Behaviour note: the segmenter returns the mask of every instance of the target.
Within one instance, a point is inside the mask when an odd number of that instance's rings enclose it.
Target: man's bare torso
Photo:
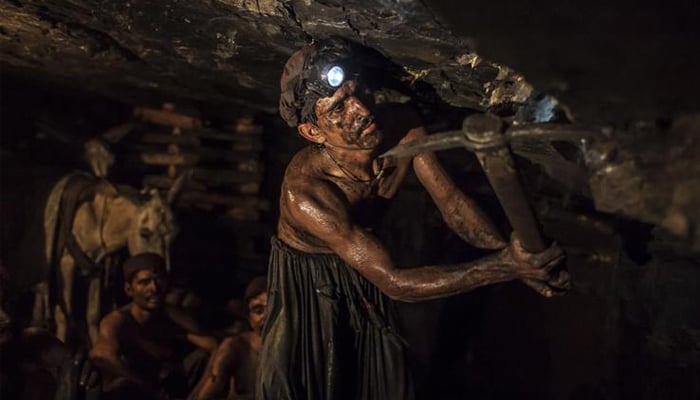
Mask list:
[[[122,328],[119,334],[120,346],[120,358],[132,368],[153,379],[158,377],[164,367],[177,361],[175,350],[178,338],[182,331],[177,325],[170,320],[165,312],[143,325],[139,324],[130,313],[128,305],[116,311],[123,321]]]
[[[288,166],[283,181],[280,202],[280,217],[278,225],[278,237],[293,248],[310,253],[332,253],[322,238],[314,237],[303,228],[303,221],[296,220],[289,208],[303,195],[316,196],[321,186],[328,188],[340,199],[352,221],[358,225],[368,227],[379,217],[381,199],[388,199],[394,196],[407,173],[411,159],[404,159],[394,162],[375,158],[372,167],[373,179],[369,181],[357,181],[346,173],[338,173],[337,163],[328,154],[325,149],[315,146],[308,146],[297,153]],[[405,117],[399,109],[406,107],[397,105],[385,110],[376,118],[384,134],[384,139],[375,151],[376,155],[399,143],[415,139],[406,134],[417,125],[415,119]]]
[[[234,365],[234,369],[233,373],[235,384],[235,392],[240,396],[250,396],[251,399],[254,394],[260,355],[260,351],[262,344],[260,336],[250,332],[244,332],[237,338],[239,343],[237,345],[235,357],[237,361]]]

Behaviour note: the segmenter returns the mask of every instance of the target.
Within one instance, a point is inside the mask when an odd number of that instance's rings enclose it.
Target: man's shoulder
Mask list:
[[[253,331],[245,331],[235,336],[239,339],[239,340],[247,345],[250,345],[254,339],[256,335],[257,334]]]
[[[119,328],[124,326],[130,319],[129,311],[127,307],[125,306],[108,313],[102,320],[101,323],[102,326],[113,328]]]
[[[285,173],[283,181],[283,195],[302,196],[311,194],[319,190],[323,190],[332,187],[332,184],[321,167],[321,154],[317,148],[310,146],[299,151],[290,162]]]
[[[240,333],[233,336],[228,337],[223,340],[220,346],[224,351],[229,352],[236,352],[245,351],[251,347],[254,340],[255,333],[252,331],[245,331]]]
[[[319,170],[320,154],[319,149],[313,146],[309,145],[296,153],[290,161],[285,172],[285,179],[301,176],[314,178],[317,175]]]

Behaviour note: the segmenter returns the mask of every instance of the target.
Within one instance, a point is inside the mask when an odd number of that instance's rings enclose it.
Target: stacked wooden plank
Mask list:
[[[138,149],[140,161],[156,171],[162,169],[162,173],[148,174],[143,177],[143,185],[168,190],[183,171],[192,170],[191,178],[184,187],[176,205],[183,208],[193,207],[212,211],[220,215],[232,228],[239,261],[238,273],[243,282],[249,280],[252,276],[264,273],[269,245],[270,230],[261,218],[269,206],[269,202],[260,196],[260,189],[264,171],[261,159],[263,144],[262,138],[263,128],[250,117],[240,117],[233,124],[217,129],[206,127],[198,117],[175,111],[174,107],[167,105],[162,109],[140,107],[135,109],[135,115],[143,121],[145,129],[140,138]]]
[[[263,149],[262,126],[254,123],[252,117],[241,117],[233,124],[220,129],[204,127],[200,118],[176,112],[172,106],[166,106],[162,109],[140,107],[135,109],[135,113],[149,128],[141,135],[141,143],[138,148],[141,161],[149,166],[162,167],[164,173],[147,175],[143,179],[144,185],[164,189],[170,188],[179,174],[186,170],[192,170],[192,177],[179,197],[178,207],[195,207],[207,210],[222,209],[227,217],[241,221],[260,221],[261,212],[268,210],[269,203],[259,196],[261,182],[263,177],[263,165],[261,161],[261,153]]]

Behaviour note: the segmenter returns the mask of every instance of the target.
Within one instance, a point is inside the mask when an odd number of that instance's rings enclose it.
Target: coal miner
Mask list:
[[[9,294],[9,273],[0,263],[0,399],[44,400],[48,399],[63,400],[77,400],[81,399],[94,400],[99,399],[101,384],[99,373],[88,358],[86,352],[81,350],[73,351],[49,332],[38,327],[22,328],[13,320],[14,308],[13,300]]]
[[[101,321],[98,339],[91,352],[92,359],[101,370],[105,379],[104,398],[125,399],[152,399],[185,398],[196,383],[204,369],[210,352],[216,349],[217,341],[212,337],[188,330],[174,321],[164,304],[167,282],[165,262],[161,256],[153,253],[142,253],[128,259],[123,266],[125,292],[132,302],[110,313]],[[190,352],[183,346],[187,341],[198,349]]]
[[[266,314],[267,302],[267,282],[265,276],[255,278],[247,285],[244,296],[248,311],[248,320],[249,330],[223,340],[211,359],[205,374],[190,398],[196,400],[218,399],[222,398],[233,399],[254,399],[255,393],[256,375],[259,364],[259,356],[262,345],[261,333]]]
[[[556,245],[538,254],[527,253],[515,239],[509,244],[503,240],[490,220],[475,203],[458,189],[431,152],[390,163],[377,157],[390,147],[427,135],[416,113],[407,105],[374,104],[369,79],[378,75],[361,62],[363,49],[337,39],[315,42],[295,52],[286,64],[281,79],[280,114],[311,145],[299,151],[290,162],[282,183],[277,236],[273,238],[269,266],[269,294],[268,317],[264,329],[257,394],[260,399],[413,399],[411,380],[406,366],[404,342],[397,333],[392,308],[387,298],[410,302],[446,297],[487,285],[517,279],[548,281],[550,271],[564,256]],[[439,208],[447,225],[465,241],[476,247],[495,250],[493,254],[478,260],[455,265],[436,265],[407,269],[395,266],[384,246],[371,231],[372,224],[378,221],[381,203],[395,194],[410,167]]]

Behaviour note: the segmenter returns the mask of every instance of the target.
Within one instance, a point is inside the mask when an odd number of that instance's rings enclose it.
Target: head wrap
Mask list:
[[[349,60],[353,55],[355,48],[352,44],[339,37],[333,37],[318,42],[314,42],[298,50],[292,54],[285,65],[280,81],[280,87],[281,91],[279,105],[280,114],[290,127],[295,127],[299,124],[308,121],[315,111],[314,107],[317,99],[324,96],[309,89],[312,85],[308,81],[313,79],[313,63],[323,64],[335,60]]]
[[[316,45],[312,43],[294,52],[285,65],[280,81],[280,87],[281,91],[279,105],[280,114],[290,127],[296,127],[301,121],[301,110],[304,104],[303,98],[305,90],[303,83],[303,74],[316,50]]]
[[[123,267],[123,274],[125,282],[130,282],[133,277],[138,271],[145,270],[150,270],[165,274],[166,270],[165,265],[165,261],[162,256],[154,253],[143,253],[131,257],[124,262]]]
[[[252,280],[246,287],[244,297],[246,303],[250,301],[253,298],[261,294],[262,293],[267,291],[267,280],[266,276],[258,276]]]

